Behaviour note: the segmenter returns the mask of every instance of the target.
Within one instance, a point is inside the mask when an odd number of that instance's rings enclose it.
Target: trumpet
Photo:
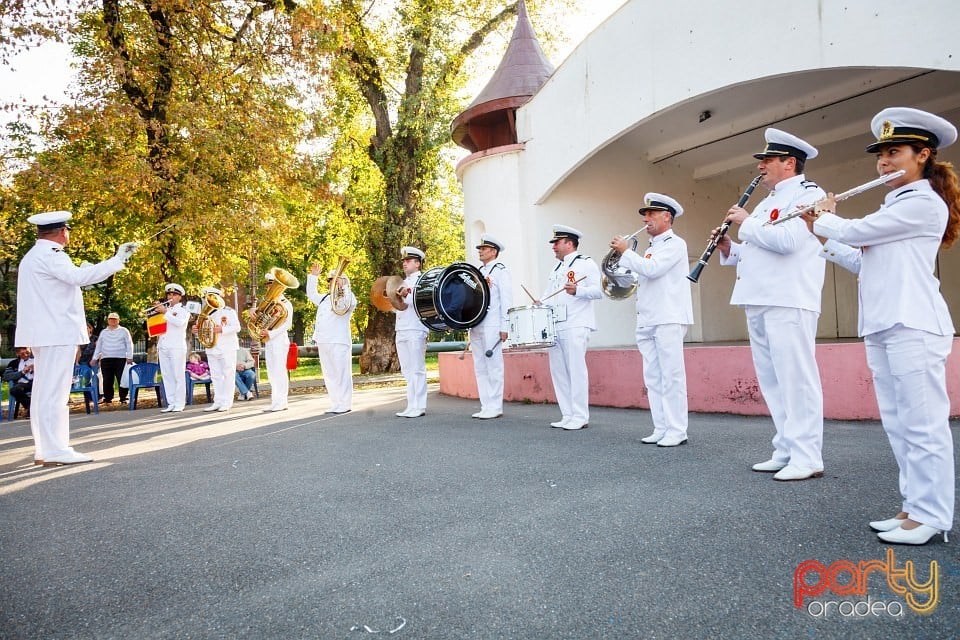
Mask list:
[[[898,171],[883,175],[878,178],[841,193],[834,196],[834,200],[838,202],[842,201],[897,178],[905,174],[905,170],[898,170]],[[777,225],[815,210],[816,203],[810,205],[804,206],[774,220],[766,222],[765,225]]]
[[[601,285],[602,293],[611,299],[620,300],[628,298],[636,290],[639,280],[637,274],[619,265],[620,255],[615,249],[611,249],[604,258],[601,265],[602,272]],[[625,238],[631,250],[635,250],[639,242],[639,235],[649,227],[645,225]]]
[[[158,301],[152,305],[140,311],[140,315],[143,317],[150,315],[150,312],[155,310],[157,306],[162,306],[160,307],[166,308],[171,305],[171,301]]]

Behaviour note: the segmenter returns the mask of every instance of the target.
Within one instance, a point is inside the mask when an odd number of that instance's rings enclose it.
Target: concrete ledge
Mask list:
[[[684,348],[690,411],[756,415],[770,415],[760,393],[748,345],[719,346],[697,345]],[[879,413],[862,342],[820,344],[816,347],[824,394],[824,412],[827,419],[860,420],[879,420]],[[650,408],[642,378],[642,358],[636,349],[593,349],[586,355],[590,379],[590,405],[631,408]],[[523,353],[505,353],[505,400],[544,403],[556,403],[545,350]],[[440,393],[463,398],[478,398],[471,352],[461,361],[455,353],[440,353],[439,357]],[[960,359],[955,338],[953,353],[947,363],[948,392],[951,399],[951,416],[960,416]]]

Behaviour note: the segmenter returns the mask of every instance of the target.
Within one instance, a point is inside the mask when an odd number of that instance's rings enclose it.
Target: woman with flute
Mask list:
[[[911,108],[885,108],[872,119],[871,130],[877,139],[866,151],[876,153],[878,173],[882,175],[902,169],[906,174],[887,183],[891,190],[880,209],[864,218],[849,220],[838,217],[832,193],[805,217],[815,234],[828,239],[823,250],[824,257],[859,274],[859,335],[863,337],[883,425],[899,468],[900,510],[894,517],[869,523],[883,542],[920,545],[942,532],[945,542],[954,517],[955,460],[949,423],[950,403],[946,387],[945,361],[951,350],[955,330],[934,271],[938,249],[950,246],[960,234],[960,184],[951,164],[937,161],[937,151],[956,141],[957,128],[939,116]]]

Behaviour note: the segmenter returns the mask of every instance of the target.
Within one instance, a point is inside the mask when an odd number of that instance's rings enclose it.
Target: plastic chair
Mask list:
[[[133,365],[130,371],[130,379],[128,392],[129,410],[135,410],[137,399],[139,389],[148,388],[154,388],[156,391],[158,406],[164,407],[166,403],[165,391],[160,374],[160,369],[159,364],[146,362]]]
[[[19,410],[23,405],[16,400],[9,392],[13,385],[13,382],[6,382],[8,393],[7,421],[12,421],[15,417]]]
[[[99,386],[97,370],[86,364],[79,364],[74,366],[73,377],[73,383],[70,390],[70,394],[77,393],[86,392],[84,398],[86,413],[90,415],[90,404],[92,400],[95,415],[99,413]]]
[[[193,404],[193,389],[194,385],[205,385],[207,400],[208,403],[212,402],[211,388],[212,380],[193,380],[190,375],[190,372],[185,370],[186,384],[186,404],[191,405]]]

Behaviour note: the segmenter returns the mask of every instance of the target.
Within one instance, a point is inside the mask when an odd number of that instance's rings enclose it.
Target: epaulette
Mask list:
[[[505,265],[499,262],[497,262],[491,266],[490,271],[491,272],[498,267],[502,269],[506,269]]]
[[[812,181],[809,181],[805,180],[801,182],[801,184],[805,189],[810,188],[819,188],[819,185]]]
[[[912,192],[916,191],[916,189],[910,189],[899,192],[894,198],[898,198],[903,195]]]

